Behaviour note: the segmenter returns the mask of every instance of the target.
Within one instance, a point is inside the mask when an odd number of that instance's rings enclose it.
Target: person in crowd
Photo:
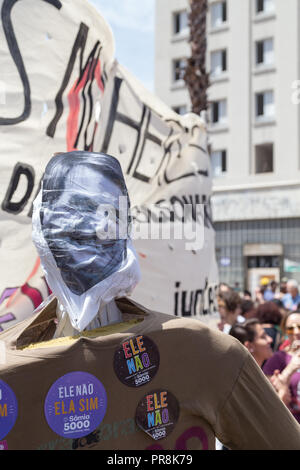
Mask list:
[[[240,341],[249,351],[259,366],[260,368],[265,361],[265,360],[272,356],[272,350],[270,347],[270,343],[272,342],[272,338],[267,335],[257,319],[253,318],[247,320],[243,323],[237,323],[230,328],[229,335],[234,337]],[[229,450],[223,445],[218,442],[219,450]]]
[[[243,298],[241,302],[241,315],[247,320],[256,316],[256,310],[254,302],[251,300]]]
[[[233,290],[238,293],[242,292],[241,291],[240,283],[239,282],[235,282],[234,285]]]
[[[223,282],[219,284],[219,286],[218,290],[219,294],[225,292],[230,292],[232,290],[230,286],[226,283]]]
[[[231,327],[237,322],[241,323],[245,321],[245,318],[241,314],[241,304],[242,300],[239,294],[232,290],[228,292],[223,292],[219,294],[218,299],[218,304],[220,319],[220,323],[218,324],[218,328],[225,333],[229,333]]]
[[[270,280],[266,277],[263,277],[260,282],[260,284],[255,290],[255,300],[256,304],[261,304],[265,302],[265,300],[264,295],[268,285],[269,281]]]
[[[273,300],[276,294],[276,292],[278,285],[276,281],[272,280],[267,288],[264,293],[264,300],[267,301]]]
[[[264,303],[264,292],[265,290],[263,286],[257,286],[255,289],[255,293],[254,295],[256,304],[260,304]]]
[[[284,277],[283,277],[280,282],[279,289],[279,293],[278,291],[275,295],[275,299],[282,299],[282,298],[286,293],[287,295],[287,286],[288,278]]]
[[[286,312],[286,311],[283,304],[282,300],[279,298],[274,297],[272,300],[273,303],[278,306],[279,309],[282,315]]]
[[[245,289],[243,293],[243,298],[246,300],[252,300],[252,296],[250,291]]]
[[[284,295],[281,300],[282,300],[285,309],[294,311],[297,310],[298,304],[299,302],[300,304],[300,298],[298,282],[297,281],[293,279],[289,279],[287,283],[287,294]]]
[[[268,301],[263,304],[259,305],[256,310],[256,316],[259,321],[266,332],[272,339],[271,347],[274,352],[278,349],[282,339],[282,331],[280,326],[282,319],[282,314],[279,308],[274,301]]]
[[[271,358],[263,365],[263,371],[270,380],[277,391],[281,398],[288,407],[298,422],[300,423],[300,311],[289,311],[283,319],[281,326],[288,339],[283,349],[275,352]]]
[[[272,342],[272,338],[268,335],[262,326],[257,318],[252,318],[241,324],[237,324],[233,325],[229,333],[232,336],[238,339],[249,351],[257,363],[261,368],[265,361],[272,357],[273,353],[271,346]]]

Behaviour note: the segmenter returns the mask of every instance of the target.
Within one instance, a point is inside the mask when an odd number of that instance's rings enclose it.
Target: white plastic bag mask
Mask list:
[[[81,332],[91,322],[101,308],[115,298],[130,294],[140,278],[140,271],[136,254],[129,236],[130,219],[128,212],[130,207],[128,195],[120,164],[114,157],[99,153],[74,151],[59,154],[52,158],[46,168],[41,189],[34,203],[33,216],[33,240],[38,251],[48,284],[69,315],[73,327]]]

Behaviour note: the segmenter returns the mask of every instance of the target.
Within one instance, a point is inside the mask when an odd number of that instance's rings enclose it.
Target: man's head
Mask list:
[[[278,285],[276,281],[274,281],[274,280],[270,282],[270,290],[274,293],[276,292],[277,286]]]
[[[77,311],[77,319],[84,314],[84,309],[89,309],[89,322],[95,316],[101,303],[109,301],[118,294],[123,295],[135,285],[139,278],[139,271],[133,248],[130,244],[129,233],[129,199],[120,164],[114,157],[99,153],[74,151],[55,155],[47,165],[40,193],[34,204],[33,225],[33,238],[41,258],[43,267],[50,287],[69,313]],[[114,280],[118,274],[118,281]]]
[[[296,280],[292,279],[289,279],[287,283],[287,292],[290,293],[293,298],[295,298],[298,294],[299,292],[298,288],[298,284]]]
[[[221,322],[225,324],[226,323],[232,325],[236,322],[238,316],[241,312],[241,302],[242,300],[238,293],[232,290],[227,292],[223,292],[219,294],[218,301],[219,313],[221,318]]]
[[[241,302],[241,315],[245,317],[245,319],[249,319],[255,317],[256,313],[256,310],[254,302],[251,300],[243,298]]]
[[[41,229],[44,237],[55,260],[65,283],[74,294],[81,295],[90,288],[116,271],[126,257],[127,237],[122,239],[118,236],[120,217],[119,202],[121,196],[129,201],[125,183],[119,162],[113,157],[103,154],[88,153],[80,152],[57,154],[47,165],[43,182],[42,204],[40,214]],[[99,226],[104,229],[101,237]]]

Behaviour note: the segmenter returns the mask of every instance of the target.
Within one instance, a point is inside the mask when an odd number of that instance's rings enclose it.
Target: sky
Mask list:
[[[116,55],[118,62],[126,68],[142,82],[146,88],[152,92],[154,91],[154,16],[155,0],[88,0],[99,12],[109,24],[112,30],[115,39]]]

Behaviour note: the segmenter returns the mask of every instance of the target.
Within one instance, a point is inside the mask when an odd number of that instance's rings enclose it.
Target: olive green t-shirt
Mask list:
[[[0,442],[6,449],[78,449],[135,450],[148,449],[181,450],[214,450],[216,437],[229,449],[300,449],[300,427],[244,346],[234,338],[206,326],[199,320],[187,319],[150,311],[126,298],[116,300],[123,317],[122,323],[83,333],[75,337],[54,339],[56,298],[33,316],[0,334],[0,340],[5,346],[5,360],[0,361],[0,384],[3,388],[0,416]]]

